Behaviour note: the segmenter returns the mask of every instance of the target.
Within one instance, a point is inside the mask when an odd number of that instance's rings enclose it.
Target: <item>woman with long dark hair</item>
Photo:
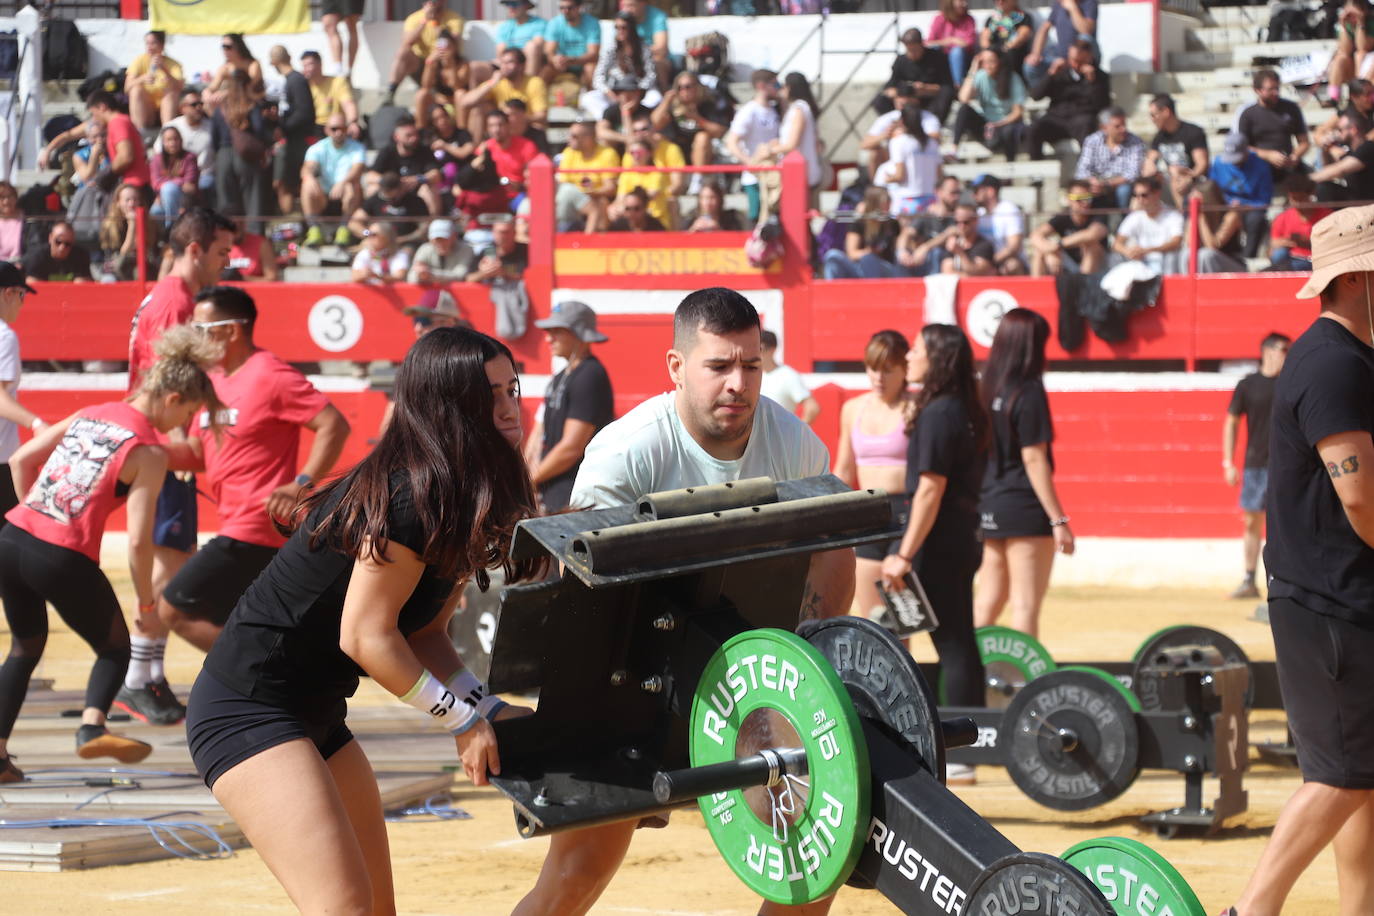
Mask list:
[[[486,589],[489,568],[502,566],[508,583],[534,575],[538,562],[514,560],[508,552],[515,523],[535,513],[535,496],[520,450],[519,380],[508,347],[468,328],[438,328],[413,343],[397,375],[394,413],[375,449],[349,473],[310,495],[296,515],[300,525],[261,576],[239,600],[194,687],[187,716],[188,743],[198,771],[303,912],[394,912],[393,884],[383,812],[371,766],[345,723],[346,703],[363,673],[452,733],[464,771],[478,787],[501,768],[491,724],[504,707],[467,671],[448,637],[446,601],[470,577]]]
[[[222,213],[248,216],[250,229],[260,231],[267,206],[267,191],[270,178],[269,165],[274,141],[271,127],[265,118],[263,108],[251,92],[251,78],[245,70],[236,70],[226,80],[222,103],[210,122],[216,157],[215,175],[218,208]]]
[[[971,347],[964,333],[957,326],[936,324],[924,326],[907,355],[907,382],[919,383],[907,454],[906,489],[912,498],[910,517],[899,545],[882,560],[881,575],[886,589],[902,590],[907,573],[916,573],[940,622],[931,636],[940,659],[946,703],[952,706],[982,706],[985,698],[984,671],[973,635],[973,582],[983,552],[978,537],[978,500],[987,458],[989,421],[979,398]],[[948,780],[954,782],[972,782],[973,774],[969,766],[949,765]]]
[[[995,50],[985,49],[976,58],[973,67],[959,89],[960,111],[956,117],[953,130],[956,144],[967,134],[981,142],[992,152],[1000,151],[1012,159],[1020,149],[1024,125],[1024,105],[1027,94],[1025,83],[1009,64],[1003,54]]]
[[[924,111],[919,105],[912,103],[903,107],[900,114],[901,131],[892,137],[888,147],[889,157],[878,169],[875,180],[886,184],[891,203],[891,213],[895,216],[914,217],[934,199],[936,190],[943,176],[943,161],[938,138],[927,135],[923,122]]]
[[[221,47],[225,62],[217,70],[202,95],[208,108],[212,111],[220,105],[227,82],[238,73],[245,74],[248,91],[254,101],[261,99],[267,94],[262,67],[250,51],[241,33],[226,33],[221,40]]]
[[[199,180],[199,170],[196,157],[185,149],[181,134],[176,127],[164,127],[161,133],[162,150],[150,158],[151,185],[157,196],[151,211],[154,215],[163,215],[166,226],[171,227],[189,201],[194,200]]]
[[[844,249],[834,248],[827,251],[823,259],[823,270],[825,279],[884,278],[903,276],[905,272],[896,265],[897,245],[901,229],[897,221],[889,214],[889,198],[886,190],[878,186],[869,186],[854,212],[854,219],[848,225],[844,239]]]
[[[1053,424],[1043,380],[1050,326],[1037,312],[1018,308],[1006,313],[998,326],[983,374],[980,398],[992,421],[992,442],[979,505],[984,545],[983,561],[977,577],[975,620],[977,627],[994,624],[1010,599],[1013,627],[1034,636],[1038,635],[1038,620],[1056,552],[1072,555],[1075,540],[1053,482]]]
[[[633,80],[647,93],[656,88],[656,78],[651,48],[643,43],[638,33],[634,16],[622,11],[615,17],[613,27],[613,41],[603,45],[593,76],[593,89],[604,94],[609,93],[617,82],[624,79]]]
[[[824,162],[817,130],[819,110],[806,77],[794,70],[785,76],[780,95],[782,116],[779,137],[768,144],[769,150],[778,163],[789,152],[796,150],[802,154],[807,163],[807,185],[815,207],[824,173]]]

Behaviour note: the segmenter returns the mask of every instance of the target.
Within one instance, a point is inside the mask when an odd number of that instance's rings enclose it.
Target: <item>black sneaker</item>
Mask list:
[[[20,782],[25,779],[24,773],[14,764],[12,756],[8,756],[0,760],[0,785]]]
[[[173,725],[183,721],[186,709],[175,697],[165,679],[157,681],[149,682],[141,688],[130,688],[126,685],[121,687],[113,704],[141,721],[154,725]]]
[[[100,757],[111,757],[124,764],[131,764],[141,762],[151,753],[152,747],[145,742],[111,733],[102,725],[83,725],[76,732],[76,751],[78,756],[84,759],[90,759]]]

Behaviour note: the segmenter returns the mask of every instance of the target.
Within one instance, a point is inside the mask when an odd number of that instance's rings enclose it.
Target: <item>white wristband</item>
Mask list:
[[[489,696],[485,687],[467,668],[460,668],[447,682],[448,689],[466,703],[475,708],[478,714],[489,720],[493,719],[496,713],[508,704],[494,696]]]
[[[455,735],[462,734],[476,724],[480,718],[472,704],[457,701],[459,699],[426,669],[408,692],[399,699],[431,716]]]

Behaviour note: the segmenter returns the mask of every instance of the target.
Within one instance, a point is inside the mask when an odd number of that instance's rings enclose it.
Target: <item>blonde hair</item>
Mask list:
[[[205,368],[217,363],[223,354],[222,346],[213,341],[206,335],[187,325],[180,325],[166,329],[153,346],[158,358],[144,376],[136,395],[147,395],[155,398],[174,393],[184,400],[203,404],[207,412],[210,428],[217,433],[219,429],[219,415],[225,406],[218,397]]]

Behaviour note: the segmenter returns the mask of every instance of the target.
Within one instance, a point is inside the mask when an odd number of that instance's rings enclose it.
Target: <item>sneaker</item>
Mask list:
[[[20,782],[25,779],[24,773],[14,764],[12,756],[8,756],[0,760],[0,785]]]
[[[304,244],[308,247],[318,247],[324,244],[324,237],[322,229],[317,225],[311,225],[306,232],[304,239]]]
[[[961,786],[970,786],[976,784],[976,771],[972,765],[957,763],[947,763],[946,768],[946,777],[945,782],[946,786],[956,785]]]
[[[1260,597],[1260,593],[1256,585],[1253,580],[1245,579],[1230,593],[1229,598],[1234,599],[1252,599]]]
[[[1258,622],[1268,624],[1270,620],[1267,602],[1261,602],[1256,606],[1249,619]]]
[[[183,721],[186,709],[175,697],[165,679],[159,681],[149,682],[142,688],[121,687],[113,704],[137,719],[151,725],[173,725]]]
[[[334,235],[333,241],[335,245],[342,247],[348,247],[354,244],[356,240],[350,230],[345,225],[340,225]]]
[[[84,759],[90,759],[100,757],[111,757],[124,764],[131,764],[141,762],[151,753],[151,745],[138,740],[110,733],[104,726],[92,725],[81,725],[76,734],[76,751],[78,756]]]

